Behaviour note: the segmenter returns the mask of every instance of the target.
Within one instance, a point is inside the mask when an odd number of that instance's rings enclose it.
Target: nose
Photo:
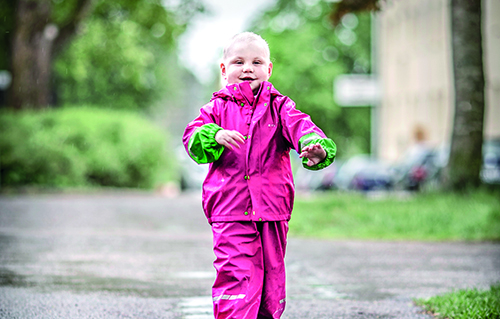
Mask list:
[[[243,72],[253,72],[253,67],[251,63],[245,63],[243,67]]]

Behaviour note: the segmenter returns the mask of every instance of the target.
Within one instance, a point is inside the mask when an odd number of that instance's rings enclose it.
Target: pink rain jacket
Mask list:
[[[214,94],[210,102],[201,108],[199,116],[188,125],[184,133],[183,142],[189,154],[196,160],[197,156],[190,148],[195,135],[210,123],[214,129],[208,138],[213,140],[212,146],[218,145],[213,137],[219,129],[236,130],[245,136],[246,140],[240,149],[231,150],[222,148],[220,157],[210,164],[209,171],[203,185],[202,201],[204,211],[210,224],[214,222],[259,221],[277,221],[290,219],[294,197],[294,187],[289,152],[292,147],[297,151],[307,144],[299,145],[299,140],[305,136],[322,140],[326,138],[325,134],[313,123],[308,115],[297,110],[293,101],[280,93],[268,82],[262,82],[258,95],[254,96],[249,83],[230,84]],[[332,162],[335,156],[335,151],[327,151],[326,166]]]

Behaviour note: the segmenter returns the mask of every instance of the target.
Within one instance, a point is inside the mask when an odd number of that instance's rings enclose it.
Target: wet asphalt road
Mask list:
[[[211,318],[211,285],[214,277],[211,232],[202,212],[199,195],[190,193],[172,199],[144,193],[77,194],[0,196],[0,318],[170,318],[203,319]],[[334,241],[290,238],[287,254],[288,296],[284,319],[343,318],[431,318],[412,305],[412,298],[429,296],[465,287],[487,288],[490,284],[500,281],[500,244]]]

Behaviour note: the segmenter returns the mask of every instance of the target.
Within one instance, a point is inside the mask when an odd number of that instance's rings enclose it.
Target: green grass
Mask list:
[[[406,197],[397,197],[393,195],[375,199],[360,194],[336,192],[329,192],[316,194],[309,197],[297,197],[290,225],[290,235],[338,239],[418,240],[430,241],[459,240],[475,241],[500,240],[500,192],[493,190],[488,191],[484,190],[464,194],[448,193],[418,194]]]
[[[461,319],[496,319],[500,318],[500,284],[492,285],[490,290],[482,291],[476,289],[462,290],[453,292],[446,294],[425,299],[420,299],[416,300],[416,304],[431,312],[438,318]]]

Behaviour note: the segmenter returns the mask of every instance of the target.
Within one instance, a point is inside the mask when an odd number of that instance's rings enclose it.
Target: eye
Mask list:
[[[262,64],[261,61],[254,61],[253,64],[258,65]]]

